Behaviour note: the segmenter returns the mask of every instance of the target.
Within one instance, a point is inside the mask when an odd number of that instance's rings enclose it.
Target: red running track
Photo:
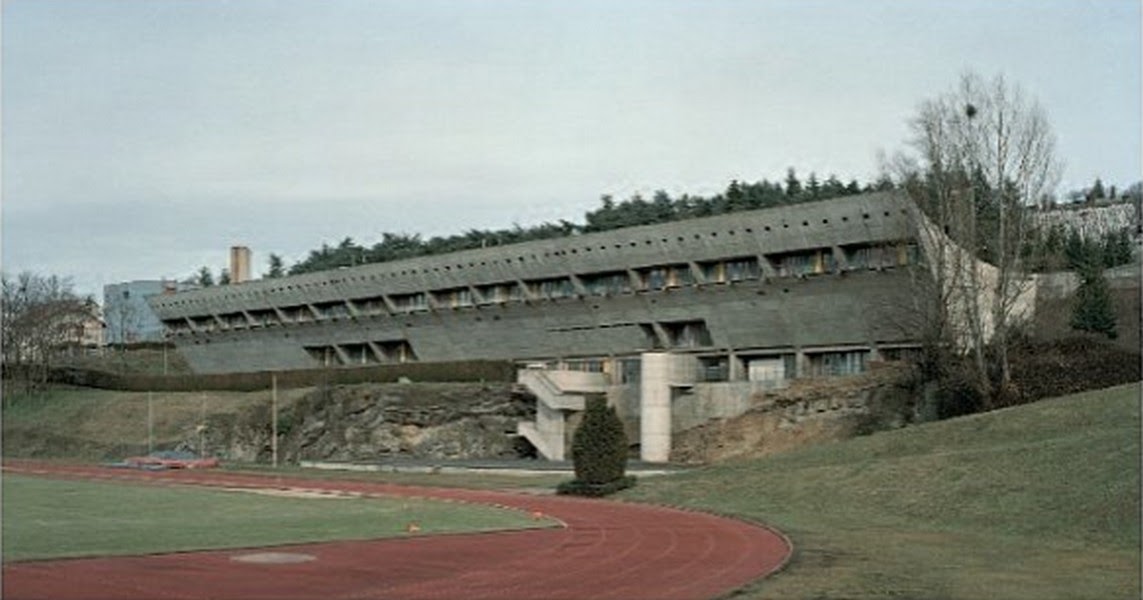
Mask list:
[[[320,599],[539,598],[562,599],[608,598],[689,599],[721,596],[780,569],[792,553],[788,540],[776,531],[737,520],[669,508],[596,500],[502,492],[412,487],[368,482],[297,479],[203,471],[144,472],[27,462],[5,462],[5,472],[91,479],[235,487],[285,487],[391,496],[431,498],[489,504],[540,512],[563,521],[567,527],[529,531],[304,544],[274,547],[273,552],[302,553],[317,558],[311,562],[289,564],[254,564],[232,561],[233,557],[252,553],[251,548],[141,556],[23,562],[3,565],[3,598],[12,599],[98,600],[103,599]]]

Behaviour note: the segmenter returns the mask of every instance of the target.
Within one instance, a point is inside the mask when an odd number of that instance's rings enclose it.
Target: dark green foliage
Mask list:
[[[277,384],[281,389],[307,387],[321,384],[390,383],[405,377],[416,382],[510,382],[515,380],[515,367],[510,361],[472,361],[430,363],[411,363],[354,367],[302,369],[277,372]],[[87,369],[69,368],[53,368],[49,374],[49,381],[77,386],[129,391],[168,391],[175,392],[212,390],[223,391],[251,391],[268,389],[271,384],[271,372],[259,372],[158,376],[160,375],[127,375]],[[6,370],[3,377],[9,378],[13,374]]]
[[[603,497],[634,486],[636,482],[635,476],[628,475],[616,480],[602,484],[591,484],[583,482],[577,479],[561,482],[557,487],[557,493],[563,495],[571,495],[591,497]]]
[[[1138,381],[1143,377],[1143,363],[1138,349],[1131,351],[1118,347],[1112,342],[1092,336],[1077,336],[1053,341],[1019,340],[1010,351],[1013,381],[1019,393],[1019,402],[1024,403],[1074,393]]]
[[[273,253],[271,253],[268,260],[269,266],[269,271],[263,276],[266,278],[279,278],[285,275],[285,271],[284,262],[281,256]]]
[[[1081,281],[1076,293],[1075,303],[1070,323],[1071,327],[1076,330],[1102,334],[1113,340],[1117,337],[1116,318],[1112,304],[1108,282],[1103,272],[1099,253],[1093,251],[1087,262],[1079,271]]]
[[[208,267],[202,266],[193,279],[195,283],[202,287],[209,287],[215,284],[213,275]]]
[[[1066,269],[1079,271],[1094,260],[1104,269],[1111,268],[1131,263],[1134,259],[1131,232],[1128,228],[1106,232],[1099,237],[1084,238],[1076,229],[1067,230],[1063,225],[1057,224],[1049,228],[1033,232],[1029,237],[1023,249],[1023,256],[1032,271],[1052,271]]]
[[[619,480],[624,477],[627,458],[627,438],[622,424],[614,408],[606,406],[606,399],[598,396],[588,398],[583,419],[573,438],[572,451],[576,480],[584,484],[601,485]]]
[[[788,174],[785,189],[781,183],[764,180],[754,183],[733,180],[724,193],[708,198],[686,195],[673,199],[663,190],[656,191],[649,202],[637,193],[627,200],[617,201],[610,195],[601,196],[599,208],[585,213],[583,226],[564,220],[526,228],[517,225],[509,229],[493,230],[473,230],[460,234],[423,240],[419,235],[383,233],[381,241],[367,248],[347,237],[335,246],[324,244],[288,269],[291,275],[371,263],[377,263],[478,248],[565,237],[584,232],[597,232],[770,207],[857,194],[875,189],[869,185],[863,189],[855,179],[845,186],[833,175],[823,184],[818,183],[815,175],[811,175],[813,190],[804,189],[791,168]],[[878,184],[877,190],[892,189],[892,183]]]

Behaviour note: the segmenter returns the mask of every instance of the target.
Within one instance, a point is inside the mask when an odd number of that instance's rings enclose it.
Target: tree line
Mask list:
[[[418,234],[384,232],[377,243],[367,247],[348,237],[333,245],[326,243],[287,269],[280,255],[270,254],[268,278],[375,263],[546,239],[560,238],[583,233],[600,232],[641,225],[647,225],[827,199],[893,188],[892,182],[887,177],[863,186],[855,178],[846,183],[832,174],[823,180],[811,172],[803,183],[793,168],[789,168],[784,181],[731,182],[723,193],[708,197],[686,194],[673,198],[665,191],[656,191],[649,200],[637,193],[625,200],[616,200],[612,195],[603,195],[597,208],[584,214],[583,225],[564,220],[527,227],[519,226],[495,230],[472,230],[449,236],[437,236],[425,239]]]

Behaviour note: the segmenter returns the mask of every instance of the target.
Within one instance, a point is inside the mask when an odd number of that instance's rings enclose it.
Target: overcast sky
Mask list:
[[[732,180],[781,179],[788,168],[868,182],[878,173],[878,153],[903,149],[908,120],[920,101],[950,89],[964,70],[1006,77],[1040,100],[1056,130],[1059,155],[1066,163],[1060,192],[1089,185],[1095,177],[1123,186],[1141,179],[1141,20],[1139,0],[1047,1],[804,1],[742,0],[554,2],[374,0],[3,0],[2,29],[2,267],[7,272],[26,270],[73,277],[80,292],[101,295],[103,284],[136,279],[185,278],[200,266],[225,267],[229,245],[251,246],[258,275],[271,251],[294,263],[310,249],[347,237],[372,245],[386,231],[439,235],[567,218],[580,223],[602,194],[717,194]]]

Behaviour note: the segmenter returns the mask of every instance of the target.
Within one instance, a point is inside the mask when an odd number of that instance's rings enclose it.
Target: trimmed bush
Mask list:
[[[633,479],[625,476],[628,443],[622,423],[613,407],[608,407],[605,398],[597,396],[587,398],[583,420],[573,436],[572,453],[576,480],[559,485],[558,493],[592,496],[602,496],[633,485]]]

